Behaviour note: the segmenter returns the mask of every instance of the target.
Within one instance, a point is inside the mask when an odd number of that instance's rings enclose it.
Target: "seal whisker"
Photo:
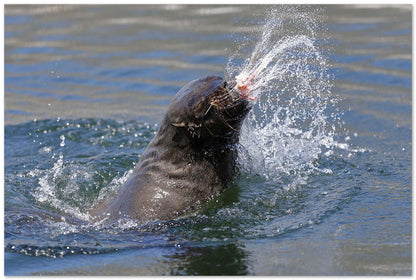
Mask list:
[[[214,136],[213,132],[211,131],[205,123],[205,121],[206,120],[202,119],[202,123],[205,129],[207,129],[207,131],[211,134],[209,135]]]
[[[212,107],[212,102],[209,107],[205,113],[204,116],[206,116]]]
[[[220,117],[220,118],[222,122],[234,131],[238,131],[230,125],[224,118],[221,114]]]

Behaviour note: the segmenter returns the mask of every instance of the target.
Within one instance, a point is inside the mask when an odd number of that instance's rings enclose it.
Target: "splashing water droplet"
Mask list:
[[[244,171],[250,174],[259,174],[273,181],[286,182],[288,188],[305,183],[309,174],[317,170],[322,173],[331,174],[329,169],[320,170],[316,163],[319,157],[332,148],[341,146],[335,141],[335,123],[338,119],[336,112],[328,119],[327,112],[337,101],[330,95],[332,84],[328,72],[329,64],[319,47],[322,39],[317,37],[316,33],[324,28],[318,11],[312,11],[308,7],[294,6],[280,6],[270,10],[266,21],[259,33],[261,35],[251,54],[240,54],[241,49],[229,59],[225,73],[226,79],[235,81],[234,91],[238,91],[241,97],[257,103],[245,121],[241,131],[239,163]],[[247,58],[239,63],[238,56]]]
[[[61,135],[60,138],[61,141],[60,146],[63,147],[65,146],[65,136],[63,135]]]

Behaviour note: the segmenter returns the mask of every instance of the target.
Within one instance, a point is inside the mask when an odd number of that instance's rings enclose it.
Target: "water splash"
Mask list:
[[[229,59],[225,75],[227,79],[237,81],[233,89],[240,92],[242,98],[247,98],[256,104],[244,123],[241,133],[239,162],[243,170],[250,174],[259,174],[274,182],[283,182],[287,188],[292,188],[300,184],[304,184],[309,174],[313,172],[331,173],[331,169],[318,167],[320,157],[332,154],[332,149],[342,146],[336,140],[336,131],[339,126],[340,113],[333,105],[338,101],[331,93],[332,84],[328,61],[321,46],[323,39],[317,35],[325,31],[320,11],[304,6],[279,6],[269,11],[265,24],[261,25],[260,36],[250,55],[244,54],[245,44]],[[241,64],[239,57],[246,57]]]
[[[31,199],[35,201],[38,207],[67,216],[75,217],[85,221],[92,220],[87,210],[100,201],[117,190],[127,179],[132,171],[132,164],[129,163],[137,158],[133,154],[128,156],[120,155],[120,150],[137,150],[146,145],[149,139],[153,134],[143,135],[142,129],[146,131],[150,130],[149,125],[137,128],[135,123],[121,125],[115,122],[84,120],[75,120],[60,126],[54,126],[53,130],[42,128],[49,128],[51,124],[46,121],[38,124],[40,128],[35,128],[34,136],[38,142],[45,146],[38,151],[43,160],[42,164],[21,174],[21,176],[33,178],[35,186],[30,192]],[[109,146],[115,147],[113,151],[109,154],[102,151]],[[139,134],[144,137],[138,141],[133,142]]]
[[[31,172],[38,178],[39,187],[35,188],[32,194],[36,201],[47,208],[51,207],[61,212],[83,220],[89,220],[90,216],[81,207],[75,206],[83,203],[83,198],[79,193],[81,192],[80,188],[86,188],[90,187],[92,179],[92,171],[84,168],[76,163],[72,162],[65,162],[62,154],[61,153],[51,169],[45,170],[36,170]]]

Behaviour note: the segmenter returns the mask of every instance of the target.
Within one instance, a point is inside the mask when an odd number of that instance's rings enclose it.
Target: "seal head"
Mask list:
[[[201,144],[207,141],[222,142],[232,144],[238,141],[238,136],[243,120],[251,108],[251,104],[246,100],[239,97],[239,95],[229,90],[227,86],[227,82],[220,77],[216,76],[211,76],[193,81],[184,86],[177,94],[172,101],[166,114],[165,121],[178,129],[175,135],[176,140],[186,136],[190,142]]]

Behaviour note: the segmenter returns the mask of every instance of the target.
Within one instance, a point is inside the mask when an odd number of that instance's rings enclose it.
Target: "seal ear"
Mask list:
[[[186,124],[183,122],[179,123],[171,123],[169,124],[177,128],[181,128],[186,127]]]

